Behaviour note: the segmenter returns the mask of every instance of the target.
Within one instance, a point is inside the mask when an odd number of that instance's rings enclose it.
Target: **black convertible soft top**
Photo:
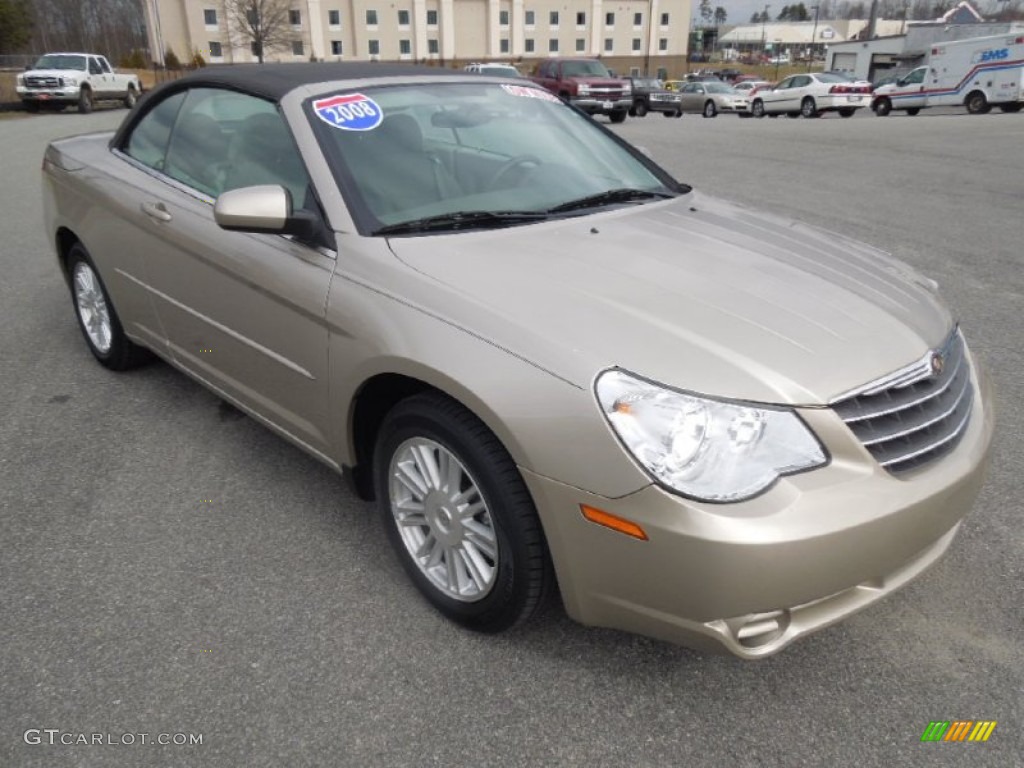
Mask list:
[[[342,62],[308,63],[291,63],[251,64],[204,67],[175,80],[164,83],[148,93],[138,109],[133,110],[121,125],[110,143],[112,147],[122,147],[127,135],[147,112],[150,105],[171,94],[190,88],[208,86],[227,88],[280,102],[284,95],[298,87],[315,83],[383,77],[410,78],[419,76],[444,77],[480,77],[462,71],[437,67],[397,64],[380,64],[373,62]]]
[[[280,63],[218,66],[204,67],[177,80],[172,84],[181,87],[193,87],[203,84],[232,88],[278,101],[287,93],[297,87],[312,83],[385,77],[446,76],[466,76],[465,72],[438,67],[397,64],[382,64],[371,62],[344,62],[308,63]]]

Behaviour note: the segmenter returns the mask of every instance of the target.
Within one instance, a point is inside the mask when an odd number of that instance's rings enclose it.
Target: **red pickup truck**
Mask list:
[[[632,89],[629,81],[613,76],[602,62],[595,59],[575,58],[542,59],[537,65],[531,79],[566,101],[590,114],[606,114],[614,124],[624,122],[632,103]]]

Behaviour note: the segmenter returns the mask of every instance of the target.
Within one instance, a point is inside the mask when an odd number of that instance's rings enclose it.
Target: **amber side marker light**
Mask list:
[[[635,523],[607,512],[585,505],[580,504],[580,508],[583,515],[587,520],[637,539],[647,541],[648,537],[643,529]]]

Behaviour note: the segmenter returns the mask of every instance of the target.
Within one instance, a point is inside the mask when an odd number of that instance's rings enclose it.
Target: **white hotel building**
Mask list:
[[[290,18],[291,43],[266,52],[265,61],[363,61],[367,60],[454,63],[482,60],[522,61],[528,69],[528,59],[555,56],[600,56],[620,71],[642,71],[647,63],[652,75],[660,68],[681,71],[685,62],[692,0],[292,0]],[[208,63],[237,63],[257,60],[248,41],[229,31],[229,17],[222,0],[143,0],[152,59],[160,63],[168,48],[184,63],[198,51]]]

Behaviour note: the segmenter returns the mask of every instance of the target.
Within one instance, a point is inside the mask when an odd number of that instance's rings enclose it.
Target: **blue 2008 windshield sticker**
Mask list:
[[[344,130],[361,131],[371,130],[380,125],[383,117],[383,111],[375,101],[361,93],[341,95],[313,101],[313,109],[319,118],[333,127]]]

